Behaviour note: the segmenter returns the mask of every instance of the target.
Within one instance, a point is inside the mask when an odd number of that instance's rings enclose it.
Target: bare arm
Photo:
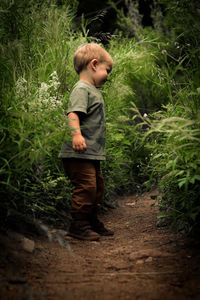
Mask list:
[[[80,128],[80,122],[78,114],[74,112],[72,112],[68,114],[69,123],[70,127],[72,130],[71,132],[73,140],[73,150],[76,152],[80,152],[80,153],[84,152],[87,148],[84,137],[82,135]]]

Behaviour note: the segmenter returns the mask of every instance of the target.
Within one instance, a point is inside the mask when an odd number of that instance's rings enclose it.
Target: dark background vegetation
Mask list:
[[[95,18],[99,13],[100,18],[95,20],[89,27],[90,34],[93,36],[97,36],[101,33],[106,33],[113,34],[118,26],[117,25],[117,12],[110,3],[106,0],[101,1],[83,0],[78,1],[77,14],[77,18],[84,14],[86,18]],[[142,0],[138,2],[138,9],[139,13],[142,17],[142,26],[153,26],[153,21],[151,15],[151,8],[153,4],[152,0]],[[118,9],[124,9],[126,14],[129,10],[125,2],[129,1],[119,0],[117,1],[113,1]]]
[[[16,0],[2,0],[0,6],[0,64],[1,104],[0,121],[1,147],[0,152],[1,174],[0,226],[5,229],[12,225],[15,229],[25,217],[32,220],[40,219],[46,222],[67,226],[71,194],[71,187],[64,175],[58,155],[62,140],[68,136],[65,114],[70,89],[78,78],[73,69],[72,60],[75,49],[83,42],[95,41],[103,44],[113,57],[115,64],[109,81],[102,92],[106,103],[107,119],[107,160],[102,165],[106,186],[103,208],[104,211],[116,205],[116,196],[136,192],[144,192],[154,185],[158,186],[163,197],[155,195],[155,202],[160,208],[159,218],[168,217],[174,228],[190,232],[199,227],[200,211],[199,197],[200,165],[199,151],[200,131],[200,9],[199,1],[152,0],[86,1],[61,0],[37,1]]]

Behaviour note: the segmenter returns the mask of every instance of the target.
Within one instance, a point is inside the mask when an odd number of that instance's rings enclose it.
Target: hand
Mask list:
[[[75,134],[73,137],[73,150],[76,152],[82,153],[86,151],[87,148],[84,137],[80,134]]]

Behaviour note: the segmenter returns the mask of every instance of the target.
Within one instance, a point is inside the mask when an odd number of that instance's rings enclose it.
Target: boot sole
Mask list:
[[[103,236],[113,236],[114,235],[114,231],[113,233],[109,232],[108,234],[108,232],[100,233],[96,232],[100,235]]]
[[[100,236],[96,236],[95,238],[95,236],[91,237],[93,236],[88,237],[84,236],[86,237],[73,233],[68,233],[68,236],[70,236],[78,239],[81,240],[96,241],[100,239]]]

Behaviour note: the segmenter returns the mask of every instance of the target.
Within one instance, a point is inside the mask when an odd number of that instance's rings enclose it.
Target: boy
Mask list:
[[[101,235],[113,235],[113,232],[105,228],[102,222],[97,219],[97,208],[101,201],[104,190],[104,184],[100,166],[100,161],[105,159],[105,123],[104,102],[101,94],[98,88],[102,87],[104,83],[108,80],[108,75],[112,69],[113,61],[110,55],[100,45],[93,43],[89,43],[80,46],[74,54],[74,67],[80,78],[73,88],[70,94],[68,109],[67,113],[71,130],[72,142],[68,142],[63,144],[60,156],[62,159],[65,172],[74,186],[71,209],[72,222],[69,228],[69,235],[79,239],[88,240],[98,240]]]

